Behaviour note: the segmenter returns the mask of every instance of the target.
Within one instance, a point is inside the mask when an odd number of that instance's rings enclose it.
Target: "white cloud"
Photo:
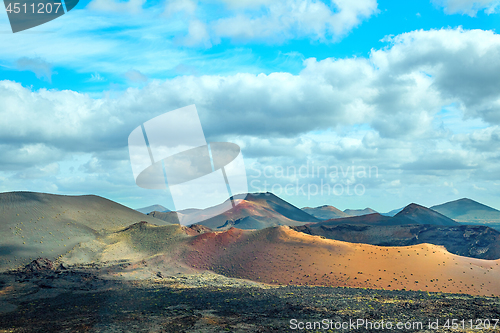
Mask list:
[[[488,14],[496,13],[500,5],[500,0],[431,0],[436,6],[444,7],[445,12],[448,14],[457,14],[455,13],[465,14],[471,16],[475,16],[478,11],[484,10]]]
[[[14,177],[20,179],[37,179],[49,177],[58,174],[60,170],[59,168],[59,164],[57,163],[51,163],[42,167],[33,167],[22,171],[15,174]]]
[[[386,48],[372,51],[369,58],[324,59],[307,59],[301,72],[296,75],[288,73],[184,76],[162,81],[151,80],[141,88],[130,88],[114,97],[108,96],[96,99],[73,91],[41,90],[35,91],[10,81],[0,81],[0,152],[2,172],[25,172],[67,160],[78,154],[91,155],[76,167],[81,178],[56,183],[59,189],[69,188],[79,182],[85,185],[101,183],[111,186],[134,186],[123,179],[131,176],[126,148],[128,135],[139,124],[165,112],[194,103],[198,109],[208,141],[230,141],[240,143],[245,156],[262,164],[293,165],[304,162],[305,156],[325,165],[354,162],[378,166],[382,177],[366,181],[373,187],[386,188],[400,180],[400,190],[423,184],[441,184],[444,177],[453,187],[440,186],[448,193],[466,193],[471,184],[486,188],[484,181],[498,181],[498,145],[500,121],[495,103],[499,100],[500,70],[500,37],[491,31],[452,29],[426,31],[416,31],[393,37]],[[481,128],[474,128],[476,118],[482,119]],[[453,112],[442,114],[454,104]]]
[[[480,117],[488,124],[495,125],[500,121],[493,107],[500,97],[494,87],[500,85],[500,59],[494,56],[500,52],[500,36],[488,31],[469,31],[445,29],[437,31],[417,31],[394,37],[389,48],[372,51],[370,58],[326,59],[321,61],[311,58],[304,62],[305,67],[298,76],[287,73],[255,74],[242,73],[228,76],[185,76],[163,81],[153,81],[142,89],[129,89],[117,99],[106,98],[94,100],[85,95],[67,91],[57,92],[42,91],[33,93],[19,85],[6,81],[0,86],[5,126],[12,125],[2,131],[4,136],[15,130],[14,121],[24,121],[18,117],[29,114],[32,108],[45,109],[46,118],[24,126],[23,134],[31,130],[42,138],[53,138],[79,134],[61,123],[58,130],[53,130],[49,120],[62,121],[61,112],[71,112],[66,121],[74,121],[74,126],[87,131],[87,122],[96,121],[100,124],[113,127],[129,123],[128,115],[140,111],[133,119],[143,118],[195,102],[201,110],[210,135],[259,135],[291,137],[315,130],[325,130],[346,125],[367,124],[377,131],[381,138],[439,138],[447,133],[435,128],[433,121],[442,108],[453,103],[460,105],[465,117]],[[140,72],[128,71],[129,79],[143,78]]]
[[[214,30],[217,36],[241,39],[249,39],[282,41],[296,37],[307,37],[318,40],[322,40],[341,37],[361,23],[361,21],[368,18],[377,12],[377,0],[354,0],[350,1],[334,0],[331,7],[320,1],[310,0],[284,0],[267,3],[261,2],[266,6],[264,11],[259,6],[257,12],[250,14],[244,12],[238,13],[232,17],[220,19],[214,23]]]
[[[500,59],[495,56],[500,50],[500,36],[488,31],[443,30],[417,31],[393,37],[390,47],[372,51],[370,58],[326,59],[321,61],[311,58],[304,62],[305,68],[297,75],[286,73],[258,74],[241,73],[227,76],[185,76],[163,81],[153,81],[142,89],[129,89],[117,99],[104,98],[96,101],[84,95],[68,91],[56,92],[42,91],[35,93],[5,80],[0,87],[0,94],[4,95],[5,126],[9,125],[9,117],[21,121],[20,116],[30,114],[30,108],[46,109],[47,120],[53,114],[75,110],[66,120],[75,120],[75,125],[85,129],[87,121],[96,121],[111,127],[129,123],[128,115],[139,110],[145,114],[134,116],[134,120],[196,102],[212,135],[259,135],[291,137],[315,130],[325,130],[346,125],[367,124],[377,131],[381,138],[439,138],[447,133],[435,128],[433,121],[443,108],[453,103],[459,105],[465,116],[479,118],[492,125],[500,123],[495,106],[500,97],[494,87],[500,85]],[[67,125],[56,131],[47,125],[43,131],[39,125],[50,121],[41,119],[32,125],[26,124],[24,132],[31,128],[43,137],[50,131],[50,137],[65,136]],[[142,78],[137,72],[129,71],[129,78]],[[2,131],[4,136],[19,127],[13,126]],[[109,121],[103,121],[102,117],[109,117]]]
[[[235,66],[239,71],[262,72],[261,66],[249,48],[227,51],[215,58],[202,58],[196,50],[201,47],[206,49],[219,42],[221,38],[244,36],[254,42],[284,41],[289,39],[302,38],[323,41],[337,40],[378,10],[376,0],[337,1],[331,5],[315,0],[289,0],[263,4],[257,8],[225,6],[212,2],[178,1],[168,2],[163,9],[163,3],[148,7],[144,1],[132,0],[126,2],[114,0],[94,0],[85,7],[47,23],[42,27],[58,33],[13,34],[2,36],[2,63],[14,68],[17,60],[22,57],[45,59],[49,63],[79,72],[94,73],[104,73],[111,80],[111,75],[120,76],[131,68],[147,73],[154,73],[159,77],[170,77],[178,65],[184,64],[223,74],[235,72]],[[7,15],[0,17],[2,25],[9,26]],[[217,17],[223,17],[228,22],[215,20],[212,15],[217,9]],[[261,28],[253,23],[263,23]],[[119,15],[127,12],[134,15]],[[120,62],[115,56],[120,54]],[[144,49],[148,49],[148,53],[144,54]],[[179,44],[187,47],[179,48]],[[241,16],[242,20],[234,19]]]

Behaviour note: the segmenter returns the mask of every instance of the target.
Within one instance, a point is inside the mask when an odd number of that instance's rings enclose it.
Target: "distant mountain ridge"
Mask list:
[[[407,206],[393,217],[384,215],[377,213],[328,220],[317,223],[316,227],[345,224],[362,225],[395,225],[418,224],[443,225],[447,225],[451,226],[460,224],[443,215],[428,208],[412,203]]]
[[[322,205],[324,206],[312,207],[306,207],[302,208],[302,210],[311,215],[321,220],[325,220],[345,217],[349,217],[350,215],[340,210],[333,206],[327,205]]]
[[[377,213],[376,211],[368,207],[364,209],[347,209],[343,212],[350,216],[359,216],[366,215],[370,214]]]
[[[171,211],[163,212],[157,211],[153,211],[147,214],[147,215],[173,224],[180,224],[180,220],[182,220],[183,214],[178,212]]]
[[[397,224],[429,224],[433,225],[444,226],[448,225],[451,226],[459,224],[448,217],[433,210],[417,204],[411,203],[393,217],[392,219],[397,219],[399,223]]]
[[[393,217],[381,215],[377,213],[359,216],[330,220],[308,225],[292,227],[296,230],[312,235],[322,236],[326,238],[354,243],[360,243],[384,246],[406,246],[427,243],[445,246],[448,251],[455,254],[484,259],[500,259],[500,232],[485,226],[478,226],[462,225],[443,215],[428,208],[412,203]]]
[[[457,221],[465,223],[475,223],[495,222],[500,223],[500,211],[488,206],[467,198],[457,200],[430,207],[432,209]]]
[[[146,215],[154,211],[161,212],[169,212],[170,210],[163,206],[158,204],[154,204],[156,205],[153,205],[141,208],[135,209],[138,211]]]
[[[381,213],[381,215],[388,216],[394,217],[392,216],[394,216],[405,208],[406,207],[400,207],[402,208],[395,209],[390,211],[386,213]]]

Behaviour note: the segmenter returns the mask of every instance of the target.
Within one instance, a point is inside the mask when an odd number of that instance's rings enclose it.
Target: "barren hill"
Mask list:
[[[163,206],[158,204],[154,205],[136,209],[138,211],[144,214],[148,214],[154,211],[163,212],[169,212],[170,210]]]
[[[316,227],[346,224],[361,225],[395,225],[418,224],[443,225],[443,226],[447,225],[451,226],[460,224],[428,208],[413,203],[407,206],[393,217],[387,216],[377,213],[356,216],[323,221],[318,223]]]
[[[364,209],[347,209],[343,212],[350,216],[359,216],[377,213],[376,211],[368,207]]]
[[[336,240],[385,246],[403,246],[427,243],[443,246],[452,253],[460,255],[484,259],[500,259],[500,232],[486,226],[470,226],[462,225],[442,215],[427,208],[414,204],[410,204],[394,217],[391,217],[375,214],[339,219],[335,219],[314,224],[294,227],[294,229],[311,235],[316,235]]]
[[[476,224],[494,225],[498,228],[500,224],[500,211],[488,206],[467,198],[463,198],[458,200],[431,207],[434,210],[461,223]]]
[[[293,205],[285,201],[270,192],[265,193],[255,193],[244,196],[240,196],[234,199],[238,204],[231,209],[209,219],[197,223],[208,227],[214,230],[227,229],[236,225],[241,229],[259,229],[267,227],[282,225],[301,225],[312,222],[318,222],[320,220],[310,215]],[[206,214],[207,210],[202,210],[186,216],[184,221],[188,221],[194,217],[201,215]],[[218,210],[217,206],[208,209],[211,210]]]
[[[500,260],[490,261],[459,256],[449,253],[444,247],[428,244],[399,247],[384,247],[362,244],[355,244],[326,239],[297,232],[285,226],[252,231],[246,231],[233,228],[223,232],[207,233],[189,239],[189,250],[184,251],[179,259],[195,269],[212,271],[227,276],[274,284],[339,286],[360,287],[379,289],[403,289],[454,292],[488,295],[500,295],[500,286],[497,281],[500,277]]]
[[[450,254],[444,247],[430,244],[390,247],[351,243],[323,238],[298,232],[286,226],[275,227],[258,230],[244,230],[233,228],[225,231],[199,233],[192,229],[178,225],[156,226],[142,223],[111,234],[100,241],[105,245],[99,252],[99,262],[114,262],[118,264],[108,268],[108,274],[121,279],[149,278],[174,274],[178,272],[189,273],[209,271],[231,277],[278,285],[289,285],[342,286],[381,289],[400,289],[451,292],[485,295],[500,295],[500,260],[484,260]],[[75,263],[75,258],[79,258],[78,249],[63,257],[61,261]]]
[[[148,279],[183,273],[192,273],[210,271],[229,277],[245,279],[271,284],[362,287],[377,289],[399,289],[453,292],[483,295],[500,295],[500,273],[499,260],[485,260],[453,255],[441,246],[422,244],[410,246],[389,247],[357,244],[327,239],[298,232],[286,226],[275,227],[258,230],[244,230],[233,228],[218,232],[199,230],[200,226],[185,227],[178,225],[156,226],[143,221],[80,245],[58,259],[57,264],[89,264],[100,266],[105,278],[122,279]]]
[[[104,198],[92,195],[78,196],[67,196],[28,192],[9,192],[0,194],[0,270],[15,267],[30,262],[34,257],[43,256],[50,258],[54,258],[66,252],[81,242],[98,238],[101,230],[117,230],[137,222],[146,221],[155,224],[167,224],[169,223],[148,216],[129,208]]]
[[[325,239],[296,232],[287,227],[275,227],[248,233],[234,229],[218,234],[205,234],[198,237],[193,243],[197,248],[187,259],[192,265],[203,267],[228,276],[248,278],[260,282],[302,285],[324,285],[394,289],[406,289],[435,291],[462,292],[491,295],[500,293],[500,286],[497,281],[500,276],[499,260],[491,261],[462,257],[451,254],[442,247],[428,244],[414,246],[389,248],[362,244],[355,244]]]
[[[459,225],[458,223],[447,217],[433,210],[414,203],[407,206],[401,211],[394,216],[392,220],[396,220],[400,223],[397,224],[426,224],[444,226],[449,225],[447,226]]]
[[[321,220],[326,220],[338,218],[349,217],[350,215],[336,208],[337,207],[326,205],[322,205],[324,206],[312,207],[306,207],[302,208],[302,210],[311,215]]]

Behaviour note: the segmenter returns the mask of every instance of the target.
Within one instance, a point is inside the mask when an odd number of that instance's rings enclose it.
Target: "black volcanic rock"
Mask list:
[[[117,232],[122,232],[135,230],[144,231],[151,227],[155,227],[156,225],[151,224],[145,221],[140,221],[142,222],[135,223],[124,229]]]
[[[38,258],[22,268],[21,271],[28,274],[31,273],[35,273],[49,270],[53,270],[55,269],[54,264],[52,261],[46,258]]]

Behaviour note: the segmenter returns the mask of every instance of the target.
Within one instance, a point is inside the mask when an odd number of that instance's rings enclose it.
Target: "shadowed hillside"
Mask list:
[[[392,217],[396,215],[398,213],[404,209],[404,207],[400,207],[402,208],[395,209],[390,211],[386,213],[382,213],[380,214],[386,216],[390,216]]]
[[[431,207],[434,210],[461,223],[474,224],[482,224],[493,227],[500,230],[500,211],[475,201],[467,198],[463,198],[458,200]]]
[[[442,226],[447,226],[459,225],[458,223],[447,217],[431,209],[412,203],[406,207],[392,218],[392,221],[397,220],[399,224],[428,224]]]
[[[53,258],[65,253],[81,242],[94,240],[99,238],[99,233],[103,230],[116,230],[140,221],[145,221],[155,224],[168,224],[168,223],[145,215],[139,212],[104,198],[92,195],[78,196],[66,196],[28,192],[9,192],[0,194],[0,269],[12,268],[27,263],[37,256],[43,256]]]
[[[396,225],[419,224],[424,224],[449,226],[458,225],[460,224],[445,216],[425,207],[413,203],[407,206],[393,217],[387,216],[377,213],[329,220],[317,223],[317,227],[324,226],[328,226],[344,224],[361,225]]]

